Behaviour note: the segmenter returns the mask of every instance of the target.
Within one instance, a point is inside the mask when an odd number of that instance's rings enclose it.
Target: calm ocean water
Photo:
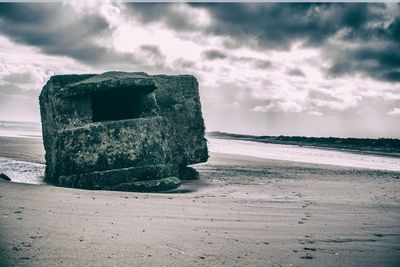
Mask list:
[[[269,144],[256,142],[209,138],[209,149],[211,153],[222,153],[270,159],[322,164],[341,166],[347,167],[394,171],[400,171],[400,158],[394,157],[374,155],[360,154],[349,152],[296,146],[292,145]],[[45,165],[42,164],[0,157],[0,171],[8,175],[15,182],[38,184],[43,183],[43,177]],[[0,136],[7,136],[29,138],[41,138],[41,127],[39,123],[11,122],[0,121]]]
[[[40,137],[42,133],[41,132],[41,125],[40,123],[30,122],[16,122],[0,121],[0,136],[4,136],[23,137]]]
[[[4,173],[9,176],[12,180],[14,182],[37,184],[42,184],[45,166],[46,165],[37,163],[17,160],[9,158],[4,158],[0,157],[0,172]],[[0,136],[12,137],[31,138],[41,138],[41,124],[33,122],[18,122],[0,121]]]

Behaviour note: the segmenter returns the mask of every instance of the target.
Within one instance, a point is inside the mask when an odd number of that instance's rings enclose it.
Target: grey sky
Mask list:
[[[70,1],[65,3],[0,3],[0,120],[20,120],[39,121],[38,95],[46,80],[53,74],[99,72],[110,70],[143,71],[151,73],[193,74],[200,80],[200,91],[207,130],[216,130],[255,134],[327,136],[400,137],[400,14],[400,5],[396,3],[346,3],[307,4],[303,3],[223,3],[217,4],[195,3],[188,4],[84,3]]]

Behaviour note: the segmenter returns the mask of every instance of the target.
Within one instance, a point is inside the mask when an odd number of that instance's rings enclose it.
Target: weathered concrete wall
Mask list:
[[[159,87],[155,92],[161,116],[167,117],[171,123],[173,135],[176,144],[175,157],[179,164],[183,166],[207,161],[208,157],[207,145],[204,136],[205,129],[201,111],[200,97],[198,91],[198,83],[195,77],[190,75],[172,76],[158,75],[154,77]],[[174,126],[179,124],[179,128]]]
[[[142,73],[109,72],[98,75],[64,75],[51,77],[41,92],[40,101],[43,136],[46,153],[46,181],[64,186],[93,189],[134,190],[146,190],[146,185],[140,181],[156,181],[148,184],[151,189],[165,189],[179,185],[179,179],[175,178],[186,165],[203,162],[209,158],[204,131],[205,131],[198,90],[198,83],[195,77],[188,75],[170,76],[162,75],[152,76]],[[101,92],[128,92],[134,90],[140,97],[140,111],[138,117],[119,120],[93,122],[93,97]],[[113,107],[104,106],[105,112]]]

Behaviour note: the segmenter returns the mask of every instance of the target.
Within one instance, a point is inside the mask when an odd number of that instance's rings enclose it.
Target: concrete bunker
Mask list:
[[[43,137],[46,154],[46,166],[45,181],[63,186],[90,189],[98,189],[132,191],[143,191],[164,190],[176,187],[180,184],[179,177],[185,176],[186,165],[208,161],[208,153],[197,82],[196,78],[190,75],[169,76],[165,75],[149,75],[145,73],[107,72],[102,74],[74,75],[60,75],[51,77],[40,93],[40,102]]]

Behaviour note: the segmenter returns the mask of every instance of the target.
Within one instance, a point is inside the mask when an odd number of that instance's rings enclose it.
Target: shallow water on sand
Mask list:
[[[231,154],[249,156],[269,159],[291,161],[309,163],[333,165],[339,166],[392,171],[400,171],[400,158],[387,156],[361,154],[349,152],[317,148],[303,147],[292,145],[272,144],[250,141],[245,141],[225,139],[208,138],[210,152]]]
[[[12,182],[22,183],[35,184],[44,184],[43,180],[45,165],[43,164],[16,160],[5,158],[0,157],[0,171],[10,177]]]

